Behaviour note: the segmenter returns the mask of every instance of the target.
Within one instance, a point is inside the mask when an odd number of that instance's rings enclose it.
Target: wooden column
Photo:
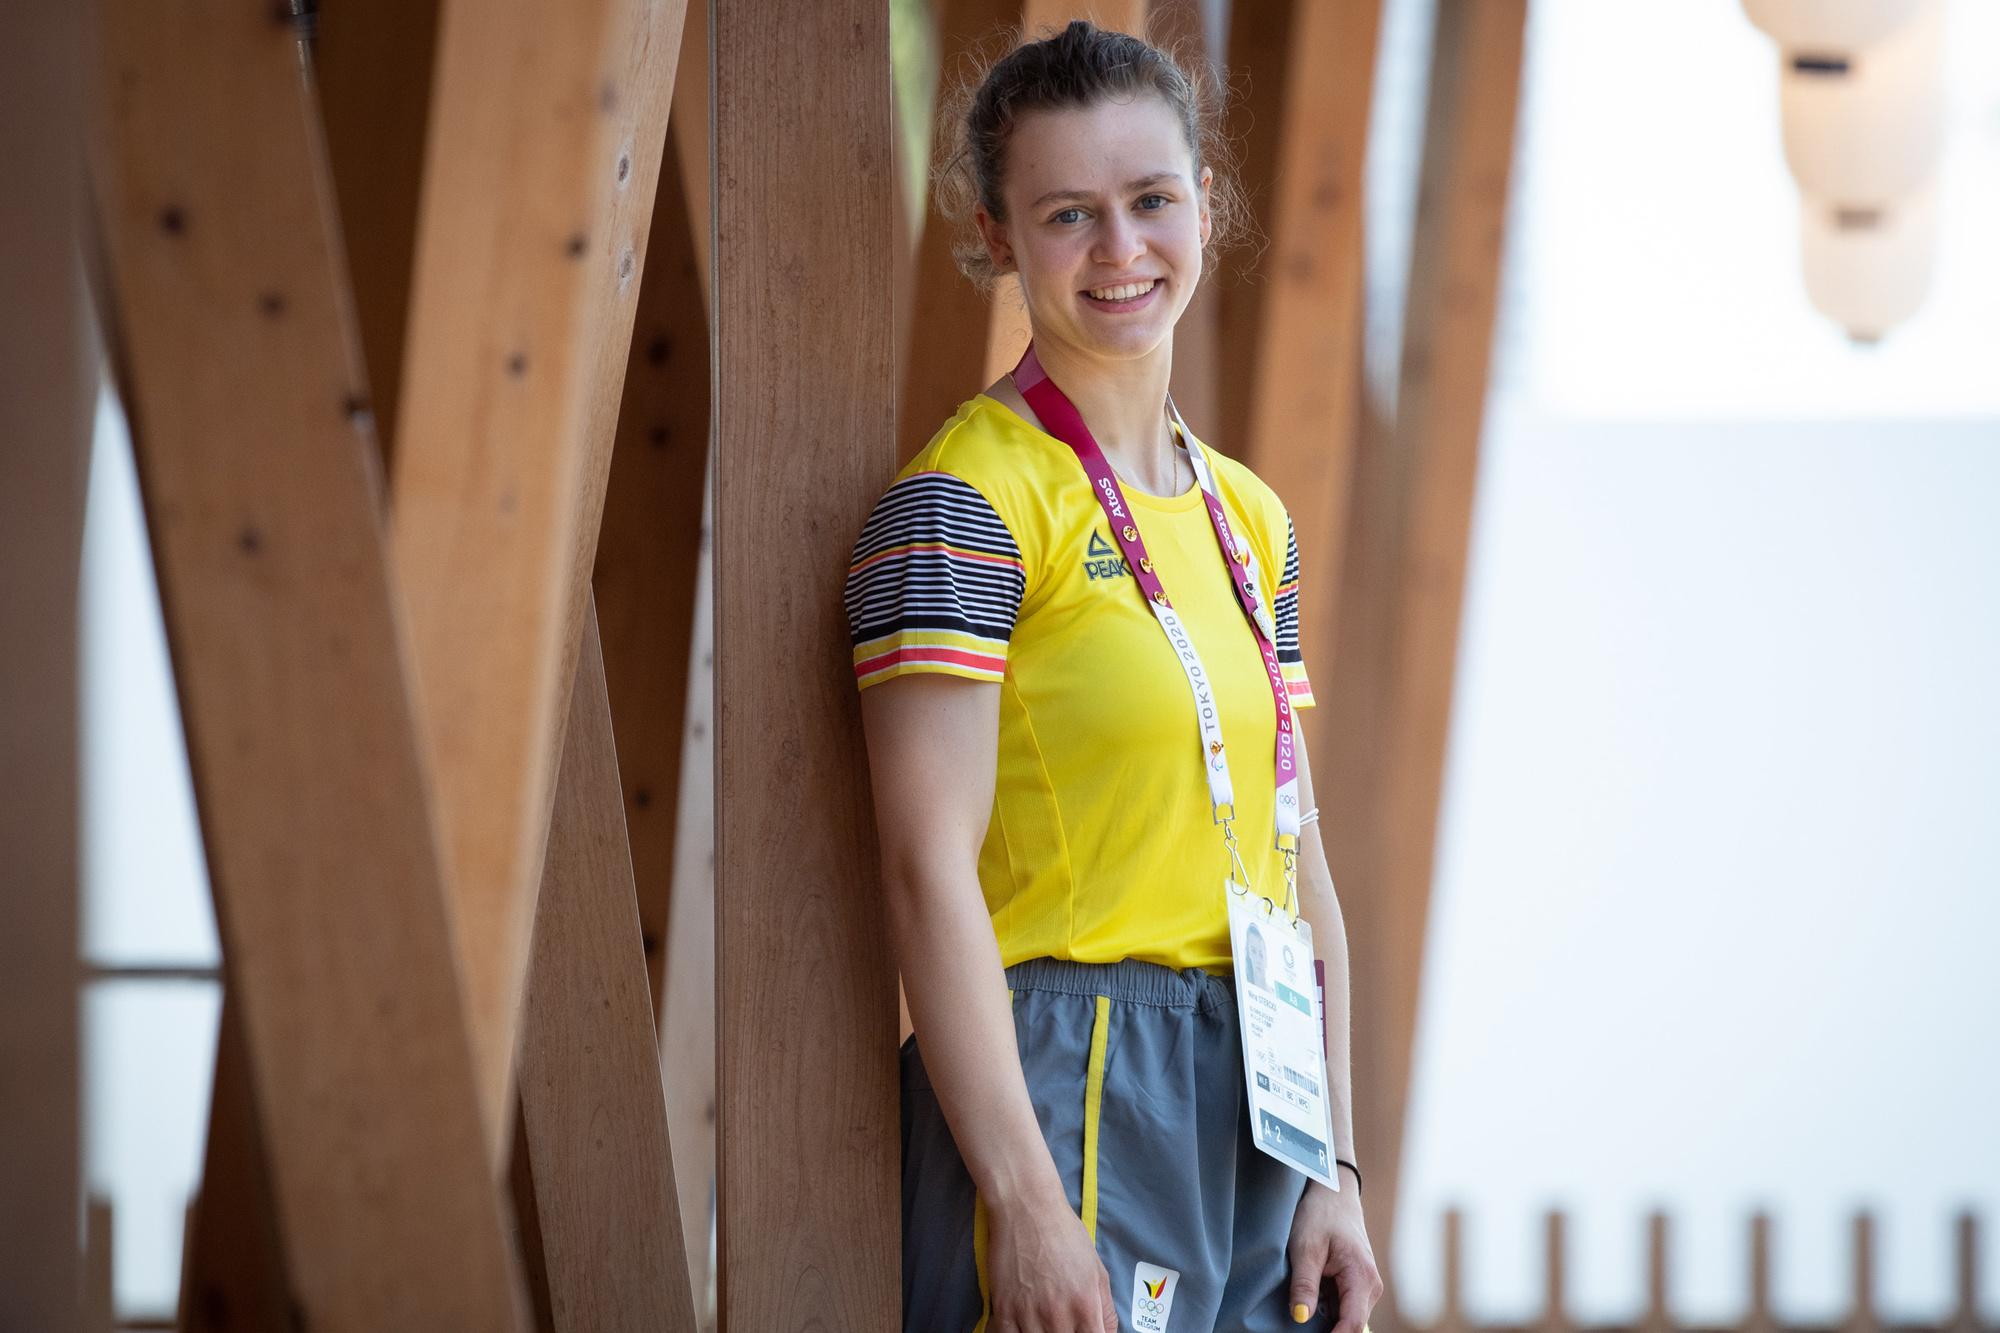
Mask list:
[[[487,1163],[453,946],[383,540],[375,443],[354,406],[362,385],[340,255],[333,239],[315,99],[300,76],[298,40],[287,14],[248,0],[201,0],[164,9],[145,0],[106,0],[95,97],[98,201],[131,397],[128,404],[230,985],[240,1009],[292,1267],[296,1316],[316,1330],[514,1326],[520,1313],[499,1198]]]
[[[511,1144],[513,1064],[553,777],[585,605],[684,12],[683,0],[457,0],[443,9],[396,439],[392,515],[399,592],[406,615],[464,965],[488,1150],[497,1167]]]
[[[48,1],[0,8],[0,160],[8,164],[7,200],[0,207],[0,554],[0,631],[8,645],[8,662],[0,672],[0,865],[5,865],[7,925],[0,932],[0,1151],[0,1327],[64,1333],[77,1327],[80,1280],[79,998],[76,964],[79,948],[78,596],[87,474],[98,373],[74,247],[82,219],[82,181],[70,133],[81,107],[79,16],[70,4]]]
[[[722,1327],[756,1333],[822,1327],[886,1329],[899,1324],[897,1083],[892,1043],[896,981],[882,931],[875,843],[842,600],[846,563],[867,511],[894,471],[891,365],[892,281],[887,7],[869,0],[836,0],[804,8],[774,0],[720,0],[713,14],[716,213],[716,511],[719,1173]]]
[[[549,1307],[556,1333],[693,1333],[694,1321],[635,895],[596,617],[585,622],[550,827],[522,1035],[520,1098]]]
[[[1356,1143],[1368,1182],[1366,1212],[1386,1266],[1394,1230],[1405,1113],[1458,641],[1458,631],[1513,146],[1526,0],[1442,0],[1439,8],[1402,359],[1398,417],[1391,432],[1379,419],[1363,436],[1349,511],[1336,652],[1330,666],[1314,667],[1332,739],[1321,806],[1351,946]],[[1377,1328],[1394,1327],[1394,1311],[1385,1309]]]

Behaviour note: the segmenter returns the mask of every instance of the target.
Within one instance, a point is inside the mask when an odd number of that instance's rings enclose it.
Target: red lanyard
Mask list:
[[[1188,676],[1201,729],[1214,818],[1222,824],[1234,859],[1233,800],[1219,722],[1205,669],[1157,574],[1109,464],[1075,406],[1042,368],[1031,343],[1012,373],[1014,384],[1048,431],[1075,451],[1138,585]],[[1257,585],[1257,569],[1248,545],[1234,534],[1200,445],[1185,426],[1168,398],[1167,406],[1181,432],[1237,597],[1259,646],[1273,698],[1277,722],[1274,766],[1276,847],[1286,853],[1288,899],[1299,828],[1298,781],[1294,753],[1295,719],[1275,647],[1275,623]]]

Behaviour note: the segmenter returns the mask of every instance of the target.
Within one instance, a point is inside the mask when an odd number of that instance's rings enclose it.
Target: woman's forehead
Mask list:
[[[1031,199],[1050,189],[1115,193],[1135,181],[1164,174],[1185,179],[1190,169],[1190,153],[1174,113],[1162,98],[1149,95],[1127,100],[1101,100],[1085,107],[1038,108],[1019,116],[1008,143],[1008,190]]]

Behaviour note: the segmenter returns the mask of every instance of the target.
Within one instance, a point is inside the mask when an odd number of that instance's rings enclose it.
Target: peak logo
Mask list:
[[[1081,567],[1091,581],[1131,576],[1130,566],[1120,555],[1117,549],[1097,531],[1092,529],[1085,558]]]
[[[1178,1271],[1139,1261],[1135,1266],[1134,1283],[1130,1308],[1132,1330],[1136,1333],[1167,1333],[1174,1297],[1178,1289]]]

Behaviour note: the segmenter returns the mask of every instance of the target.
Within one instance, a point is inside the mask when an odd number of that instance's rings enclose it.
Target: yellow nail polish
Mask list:
[[[1292,1309],[1292,1317],[1295,1323],[1303,1324],[1310,1318],[1311,1312],[1308,1306],[1303,1303],[1295,1303]]]

